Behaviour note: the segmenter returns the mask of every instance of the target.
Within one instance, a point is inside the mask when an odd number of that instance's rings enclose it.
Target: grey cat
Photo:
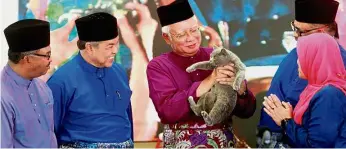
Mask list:
[[[221,123],[228,119],[232,112],[236,104],[237,98],[237,90],[239,90],[242,82],[245,78],[245,72],[246,66],[242,62],[239,57],[232,52],[228,50],[221,47],[216,47],[210,56],[210,61],[204,61],[196,63],[187,68],[186,71],[190,73],[198,69],[205,70],[212,70],[220,66],[224,66],[228,64],[233,63],[235,67],[235,73],[236,72],[234,81],[232,85],[226,85],[217,83],[212,87],[210,91],[201,96],[197,103],[197,105],[191,96],[188,98],[189,104],[190,102],[190,107],[197,116],[202,116],[206,124],[210,126],[212,125]]]

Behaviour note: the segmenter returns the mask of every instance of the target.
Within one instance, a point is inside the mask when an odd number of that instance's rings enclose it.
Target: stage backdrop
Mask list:
[[[121,46],[116,58],[116,62],[122,64],[127,70],[133,95],[131,99],[133,103],[133,110],[135,134],[135,141],[151,141],[156,140],[163,129],[149,96],[146,76],[145,72],[147,63],[154,57],[171,50],[161,37],[161,28],[157,20],[156,7],[163,1],[149,0],[95,0],[5,0],[3,7],[17,7],[14,13],[11,8],[6,8],[6,13],[18,15],[16,19],[25,19],[36,18],[49,21],[51,25],[51,43],[53,60],[52,65],[54,69],[50,70],[48,74],[41,78],[46,80],[57,69],[78,52],[76,45],[77,37],[74,21],[77,17],[100,11],[111,13],[117,17],[121,33]],[[254,147],[255,143],[254,137],[263,95],[268,88],[272,77],[281,61],[289,51],[295,47],[295,41],[292,35],[290,23],[294,18],[294,0],[189,0],[190,4],[202,25],[210,27],[203,32],[203,46],[208,46],[222,40],[222,45],[236,53],[247,64],[247,71],[246,76],[249,81],[249,87],[258,96],[258,108],[254,117],[249,120],[235,120],[236,131],[241,138],[246,139],[249,144]],[[344,46],[346,41],[346,26],[345,3],[341,3],[338,18],[339,28]],[[2,53],[2,58],[6,58],[7,47]],[[239,125],[247,127],[237,129]],[[18,6],[11,6],[14,2]]]

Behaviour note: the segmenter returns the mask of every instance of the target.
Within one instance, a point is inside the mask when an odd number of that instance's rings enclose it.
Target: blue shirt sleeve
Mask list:
[[[340,133],[336,141],[335,148],[346,148],[346,122],[344,118],[343,124],[340,130]]]
[[[1,97],[1,148],[13,148],[14,146],[13,142],[14,138],[14,111],[10,103],[11,102],[5,101],[4,97]]]
[[[47,84],[49,87],[51,89],[54,101],[54,105],[53,109],[54,113],[54,130],[58,139],[60,138],[58,137],[61,130],[59,129],[62,127],[62,123],[64,119],[65,114],[67,109],[67,102],[68,100],[67,93],[66,93],[62,82],[58,82],[58,81],[51,78],[51,79],[48,80]]]
[[[131,129],[131,138],[134,142],[134,131],[133,122],[132,109],[131,102],[130,102],[127,112],[129,118]]]
[[[292,77],[290,75],[297,71],[297,66],[295,66],[295,64],[297,65],[297,60],[296,49],[294,49],[283,59],[278,68],[273,78],[269,89],[267,93],[267,95],[271,94],[275,94],[279,99],[288,102],[284,99],[286,99],[286,85],[290,84],[291,82]],[[260,120],[258,127],[260,127],[258,128],[265,127],[272,131],[277,132],[281,132],[281,128],[275,124],[275,123],[269,115],[265,112],[264,111],[262,106]]]
[[[294,145],[295,147],[310,148],[316,148],[314,147],[323,148],[329,148],[334,147],[337,138],[340,130],[340,128],[343,122],[344,114],[345,98],[342,98],[343,94],[341,91],[337,92],[336,93],[337,89],[333,87],[325,87],[315,94],[310,103],[308,108],[303,116],[303,120],[302,125],[297,125],[292,119],[288,121],[285,132],[289,139]]]
[[[128,118],[130,122],[131,130],[131,139],[134,140],[134,133],[133,120],[132,109],[131,100],[130,98],[130,103],[128,108],[127,111]],[[127,76],[127,74],[125,68],[120,65],[116,63],[113,65],[118,68],[116,69],[119,69],[122,74],[124,80],[125,79],[127,83],[128,86],[129,84],[129,80]]]

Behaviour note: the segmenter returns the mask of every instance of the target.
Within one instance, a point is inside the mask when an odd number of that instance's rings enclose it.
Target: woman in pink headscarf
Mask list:
[[[299,38],[297,48],[299,72],[299,77],[308,80],[308,85],[300,95],[299,101],[293,111],[291,104],[284,102],[280,102],[276,95],[270,95],[269,97],[265,97],[264,106],[265,106],[264,111],[273,118],[277,125],[282,126],[288,142],[292,147],[317,147],[330,148],[334,147],[338,140],[338,136],[340,133],[346,117],[346,72],[340,52],[339,46],[335,39],[329,35],[324,33],[316,33],[308,36]]]

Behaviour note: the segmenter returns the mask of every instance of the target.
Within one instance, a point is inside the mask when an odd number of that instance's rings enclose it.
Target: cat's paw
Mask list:
[[[213,124],[210,120],[206,120],[205,118],[205,122],[207,126],[213,126]]]
[[[212,120],[210,119],[207,112],[206,111],[202,111],[201,114],[207,126],[211,126],[214,124],[210,121]]]
[[[240,89],[240,85],[238,85],[236,81],[235,81],[232,86],[233,89],[237,91]]]
[[[203,118],[207,118],[208,117],[208,113],[206,111],[202,111],[201,114]]]
[[[240,78],[236,78],[233,83],[232,86],[233,89],[237,91],[241,88],[242,80]]]
[[[190,66],[190,68],[189,66],[186,70],[186,72],[190,73],[196,70],[196,69]]]
[[[190,105],[195,105],[196,104],[192,96],[189,96],[188,100]]]

